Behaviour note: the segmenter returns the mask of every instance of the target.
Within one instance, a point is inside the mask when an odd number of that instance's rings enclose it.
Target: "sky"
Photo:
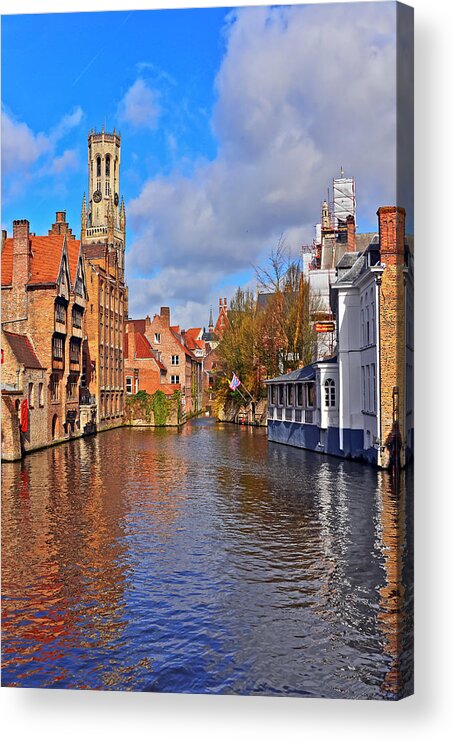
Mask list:
[[[2,227],[11,233],[13,219],[28,218],[33,232],[46,234],[58,210],[66,210],[71,229],[79,236],[82,194],[87,190],[87,135],[90,128],[121,131],[120,193],[125,199],[127,222],[126,274],[132,318],[153,315],[163,305],[171,307],[172,321],[184,327],[207,325],[211,304],[216,312],[219,297],[231,297],[238,285],[255,288],[254,266],[263,263],[282,235],[292,256],[299,256],[300,246],[311,242],[324,197],[341,168],[356,181],[358,231],[375,231],[379,204],[396,204],[396,5],[392,2],[21,15],[2,16]]]

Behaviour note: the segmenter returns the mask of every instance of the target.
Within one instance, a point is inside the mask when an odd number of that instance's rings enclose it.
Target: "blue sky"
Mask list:
[[[359,230],[375,230],[377,206],[395,202],[396,128],[395,103],[395,4],[386,2],[336,5],[52,14],[2,17],[2,226],[10,232],[13,218],[29,218],[33,232],[46,233],[57,210],[65,209],[74,232],[79,233],[81,198],[87,187],[87,132],[92,128],[120,129],[122,136],[121,191],[125,197],[127,218],[127,272],[132,317],[155,313],[161,305],[171,305],[173,320],[184,326],[207,324],[210,303],[216,308],[219,296],[230,296],[238,284],[254,284],[252,265],[261,262],[283,233],[291,253],[297,255],[301,244],[310,242],[327,189],[340,167],[356,178]]]

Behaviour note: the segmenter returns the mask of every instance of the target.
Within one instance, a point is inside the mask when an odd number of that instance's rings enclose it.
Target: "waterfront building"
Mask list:
[[[335,354],[330,358],[323,358],[302,369],[268,380],[268,436],[270,440],[340,456],[365,460],[385,469],[394,461],[404,465],[413,453],[413,254],[405,240],[405,214],[402,208],[385,206],[378,209],[379,230],[365,250],[345,253],[337,264],[332,303],[337,330]]]
[[[31,232],[29,222],[24,219],[13,221],[13,237],[2,236],[2,344],[5,386],[2,392],[2,426],[17,431],[18,423],[17,411],[8,403],[14,398],[14,408],[20,403],[22,413],[20,446],[14,445],[12,451],[15,458],[27,451],[58,441],[82,434],[85,430],[86,421],[80,401],[82,344],[85,332],[85,316],[87,297],[85,272],[80,243],[69,228],[64,211],[59,211],[48,235],[38,236]],[[18,436],[5,430],[3,435],[12,441]],[[28,409],[28,422],[25,418],[23,401]]]
[[[138,339],[136,334],[134,342],[139,343],[143,353],[152,352],[155,360],[148,358],[148,368],[153,369],[158,364],[160,372],[159,381],[161,386],[159,388],[167,393],[179,390],[181,398],[181,420],[201,412],[202,406],[202,359],[196,357],[192,351],[187,347],[185,340],[185,333],[181,331],[179,325],[170,325],[170,307],[161,307],[160,314],[155,314],[152,320],[149,316],[142,320],[132,320],[128,322],[128,376],[132,377],[132,394],[136,388],[131,370],[137,370],[139,379],[142,370],[136,362],[137,356],[137,346],[136,344],[136,360],[131,353],[129,339],[132,326],[144,339]],[[144,370],[142,372],[143,381],[150,389],[151,379],[145,383]],[[145,347],[143,340],[148,341]],[[131,382],[128,378],[128,389]],[[155,377],[154,385],[157,381],[157,375]],[[139,381],[138,388],[142,388]],[[143,390],[148,391],[146,385]]]
[[[124,373],[125,377],[124,384],[126,395],[132,395],[142,391],[152,395],[159,390],[168,396],[172,396],[175,391],[181,390],[178,384],[167,383],[167,369],[161,359],[161,352],[153,348],[145,334],[145,326],[146,320],[127,320],[125,324],[124,347]]]
[[[88,300],[86,321],[87,329],[87,342],[84,347],[83,364],[83,380],[88,398],[97,400],[97,424],[100,429],[122,425],[124,413],[124,395],[123,350],[124,322],[128,313],[128,299],[124,268],[124,258],[126,242],[126,219],[124,201],[120,197],[120,133],[106,133],[103,128],[101,132],[91,131],[88,137],[88,201],[84,193],[81,216],[81,241],[87,279]]]

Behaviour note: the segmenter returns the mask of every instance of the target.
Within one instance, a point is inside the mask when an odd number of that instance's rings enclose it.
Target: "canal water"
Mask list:
[[[30,455],[23,463],[3,465],[2,502],[2,686],[368,698],[395,698],[412,689],[412,545],[411,514],[412,471],[404,473],[396,486],[387,474],[363,465],[267,442],[265,430],[222,424],[206,418],[192,421],[181,429],[117,429]]]

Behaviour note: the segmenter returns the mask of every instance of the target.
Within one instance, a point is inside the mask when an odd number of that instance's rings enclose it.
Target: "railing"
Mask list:
[[[95,405],[96,403],[96,399],[95,395],[87,394],[81,394],[79,400],[80,405]]]

